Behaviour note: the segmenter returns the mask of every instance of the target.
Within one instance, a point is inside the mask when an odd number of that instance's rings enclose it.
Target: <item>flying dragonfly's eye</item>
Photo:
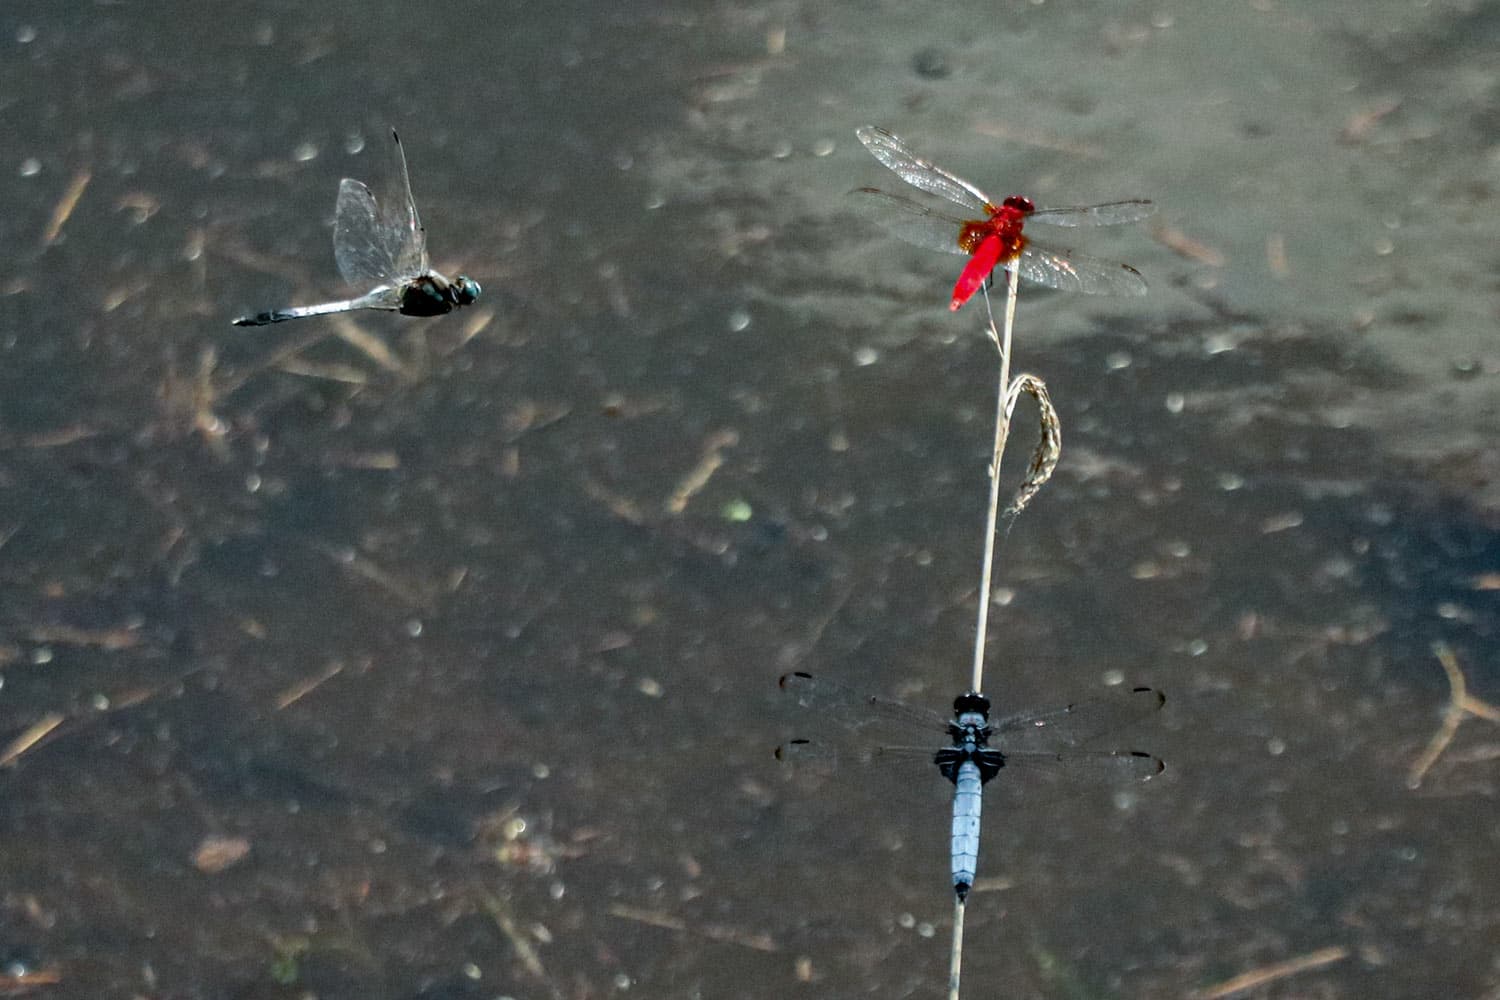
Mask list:
[[[481,287],[478,282],[460,274],[453,283],[457,302],[461,305],[470,305],[478,299],[481,293]]]

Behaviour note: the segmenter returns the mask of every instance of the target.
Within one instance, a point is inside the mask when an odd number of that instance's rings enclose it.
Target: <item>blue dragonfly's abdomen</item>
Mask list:
[[[978,765],[971,760],[966,760],[959,766],[955,779],[955,792],[953,806],[951,858],[954,891],[961,902],[965,899],[976,878],[981,822],[983,783]]]

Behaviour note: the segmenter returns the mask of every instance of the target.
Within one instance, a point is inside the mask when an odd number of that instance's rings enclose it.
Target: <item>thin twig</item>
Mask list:
[[[71,216],[85,190],[89,184],[92,176],[90,170],[84,169],[75,173],[59,202],[55,207],[42,237],[42,245],[50,246],[57,241],[63,227]]]
[[[950,957],[949,1000],[960,1000],[960,983],[965,907],[965,902],[955,896],[952,943]]]
[[[703,447],[701,459],[695,466],[680,482],[664,505],[667,512],[673,515],[682,514],[693,497],[705,487],[712,476],[724,462],[724,449],[738,445],[739,433],[731,428],[714,432],[709,436]]]
[[[1469,714],[1500,724],[1500,708],[1468,694],[1465,678],[1451,650],[1445,643],[1436,642],[1431,649],[1444,669],[1450,685],[1450,700],[1439,728],[1409,771],[1406,784],[1409,789],[1418,789],[1429,770],[1447,749],[1464,717]]]
[[[518,926],[504,900],[494,894],[484,894],[481,898],[483,907],[494,923],[511,945],[517,958],[531,976],[545,983],[554,997],[561,997],[561,992],[549,978],[538,953],[528,937]]]
[[[725,926],[710,924],[692,924],[668,913],[620,904],[612,904],[608,910],[609,914],[617,918],[682,933],[693,933],[711,940],[735,944],[752,950],[769,953],[779,952],[780,948],[767,934],[746,932]]]
[[[0,753],[0,767],[11,767],[29,750],[36,746],[66,720],[66,716],[55,712],[48,712],[11,741]]]
[[[1331,946],[1282,962],[1262,967],[1239,975],[1202,991],[1192,994],[1193,1000],[1223,1000],[1274,981],[1344,960],[1350,954],[1347,948],[1340,946]]]
[[[343,671],[345,667],[344,662],[335,660],[315,675],[301,680],[278,696],[275,702],[277,710],[283,710],[294,704]]]
[[[1003,335],[998,334],[989,304],[988,289],[984,289],[986,307],[990,317],[989,334],[1000,350],[1001,362],[997,394],[995,438],[990,467],[990,488],[980,589],[976,638],[970,689],[975,692],[982,691],[984,659],[987,636],[989,606],[991,597],[994,545],[999,512],[999,477],[1001,460],[1009,429],[1006,407],[1008,393],[1012,335],[1019,277],[1018,270],[1013,267],[1008,270],[1007,296]]]

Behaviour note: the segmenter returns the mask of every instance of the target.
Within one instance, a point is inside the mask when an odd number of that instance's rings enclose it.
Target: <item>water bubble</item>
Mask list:
[[[736,310],[730,314],[728,322],[731,332],[741,332],[749,327],[751,323],[751,317],[749,313],[743,310]]]

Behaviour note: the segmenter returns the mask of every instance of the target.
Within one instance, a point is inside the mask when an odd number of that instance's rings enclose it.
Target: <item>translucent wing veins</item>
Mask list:
[[[365,291],[378,286],[400,284],[428,270],[428,260],[425,247],[425,237],[411,193],[404,154],[399,138],[393,131],[399,177],[394,193],[381,205],[365,183],[352,178],[341,180],[336,206],[334,232],[335,257],[340,273],[351,286]]]
[[[425,243],[425,230],[421,223],[412,193],[404,148],[394,127],[391,133],[396,148],[399,170],[400,192],[402,203],[399,207],[392,206],[393,211],[400,213],[397,218],[401,231],[401,241],[396,260],[401,277],[412,277],[426,272],[430,268]]]
[[[989,214],[993,209],[989,197],[969,182],[916,154],[899,137],[876,126],[866,125],[856,130],[856,135],[873,156],[911,185],[971,209]]]

